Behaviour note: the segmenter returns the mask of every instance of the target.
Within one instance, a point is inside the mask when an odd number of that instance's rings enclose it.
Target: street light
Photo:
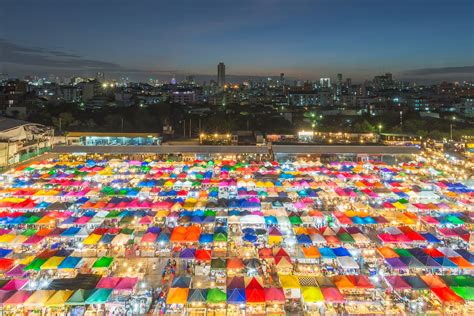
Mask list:
[[[380,124],[378,125],[379,135],[381,133],[382,125]]]
[[[452,142],[453,138],[453,124],[451,121],[450,126],[450,139]],[[452,118],[452,121],[455,121],[456,119],[456,118],[454,115]]]

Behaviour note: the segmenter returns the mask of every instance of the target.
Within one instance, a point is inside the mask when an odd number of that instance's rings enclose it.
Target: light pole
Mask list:
[[[453,115],[452,120],[453,122],[450,123],[450,139],[452,142],[453,138],[453,123],[456,119],[455,115],[454,117]]]
[[[379,134],[381,134],[382,125],[380,123],[378,126]]]

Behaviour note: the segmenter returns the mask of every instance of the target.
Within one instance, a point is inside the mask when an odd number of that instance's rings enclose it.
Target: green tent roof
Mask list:
[[[31,236],[36,234],[37,232],[37,230],[33,229],[29,229],[25,230],[25,231],[21,233],[21,235],[30,237]]]
[[[89,297],[92,292],[92,290],[88,290],[80,289],[73,293],[73,294],[65,303],[65,305],[84,305],[87,298]]]
[[[117,210],[113,210],[111,211],[107,214],[106,218],[111,218],[119,216],[121,212]]]
[[[28,224],[32,224],[37,222],[37,221],[41,218],[35,215],[33,215],[29,217],[28,220],[27,220],[23,223]]]
[[[222,233],[219,233],[215,235],[214,236],[214,241],[220,242],[224,242],[227,241],[227,235],[221,232]]]
[[[41,266],[45,263],[47,259],[39,258],[35,258],[31,263],[27,265],[24,269],[26,271],[30,270],[39,271]]]
[[[106,303],[112,292],[112,289],[98,288],[100,289],[96,289],[86,300],[85,303],[88,304],[101,304]]]
[[[459,296],[465,300],[470,301],[474,301],[474,288],[470,287],[454,287],[454,286],[450,288]]]
[[[341,240],[339,241],[350,243],[356,242],[355,241],[352,236],[348,233],[340,233],[342,234],[338,234],[337,237]]]
[[[92,268],[106,268],[110,266],[113,260],[113,258],[104,256],[95,261]]]
[[[399,256],[404,257],[413,257],[413,255],[406,249],[399,248],[395,248],[394,250]]]
[[[297,224],[302,224],[302,221],[300,217],[296,216],[291,216],[289,219],[289,221],[292,222],[290,223],[294,225]]]
[[[124,228],[119,232],[123,234],[129,235],[133,234],[134,230],[135,229],[129,228]]]
[[[465,222],[458,217],[457,216],[449,215],[446,218],[446,220],[453,224],[458,225],[463,225]]]
[[[209,289],[207,293],[207,302],[212,303],[225,303],[227,299],[227,297],[226,293],[221,290],[217,288],[211,288],[213,289]]]
[[[211,262],[211,268],[216,269],[226,269],[226,260],[224,259],[219,258],[215,259],[212,259]]]
[[[208,217],[206,216],[210,216],[215,217],[217,213],[216,211],[211,210],[207,209],[209,210],[205,210],[204,215],[204,216]]]
[[[453,287],[470,287],[474,288],[474,277],[469,275],[445,275],[447,276],[442,276],[442,278],[448,286]]]

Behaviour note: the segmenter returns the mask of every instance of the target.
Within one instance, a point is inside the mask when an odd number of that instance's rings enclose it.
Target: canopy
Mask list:
[[[301,288],[303,300],[306,303],[313,303],[320,302],[324,301],[324,297],[319,287],[303,287]]]
[[[179,304],[183,305],[186,304],[189,292],[189,288],[170,288],[166,301],[167,304]]]
[[[207,302],[210,303],[216,303],[214,304],[222,303],[226,302],[227,298],[227,297],[226,293],[221,290],[217,288],[210,288],[212,289],[208,289],[207,296]]]
[[[95,290],[86,298],[85,304],[103,304],[107,302],[112,292],[112,289],[100,288],[99,288]]]

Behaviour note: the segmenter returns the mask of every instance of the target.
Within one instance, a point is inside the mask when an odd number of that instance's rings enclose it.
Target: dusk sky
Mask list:
[[[229,74],[247,76],[276,76],[283,71],[288,78],[317,79],[322,76],[334,77],[339,71],[356,81],[371,78],[375,73],[392,72],[398,78],[441,80],[446,79],[474,79],[474,0],[400,0],[396,1],[374,0],[244,0],[238,1],[188,0],[174,1],[68,0],[8,0],[1,3],[0,24],[0,72],[18,76],[28,74],[90,75],[103,70],[108,78],[118,78],[124,74],[138,80],[149,77],[170,78],[173,74],[179,77],[188,74],[215,76],[217,62],[224,61]]]

